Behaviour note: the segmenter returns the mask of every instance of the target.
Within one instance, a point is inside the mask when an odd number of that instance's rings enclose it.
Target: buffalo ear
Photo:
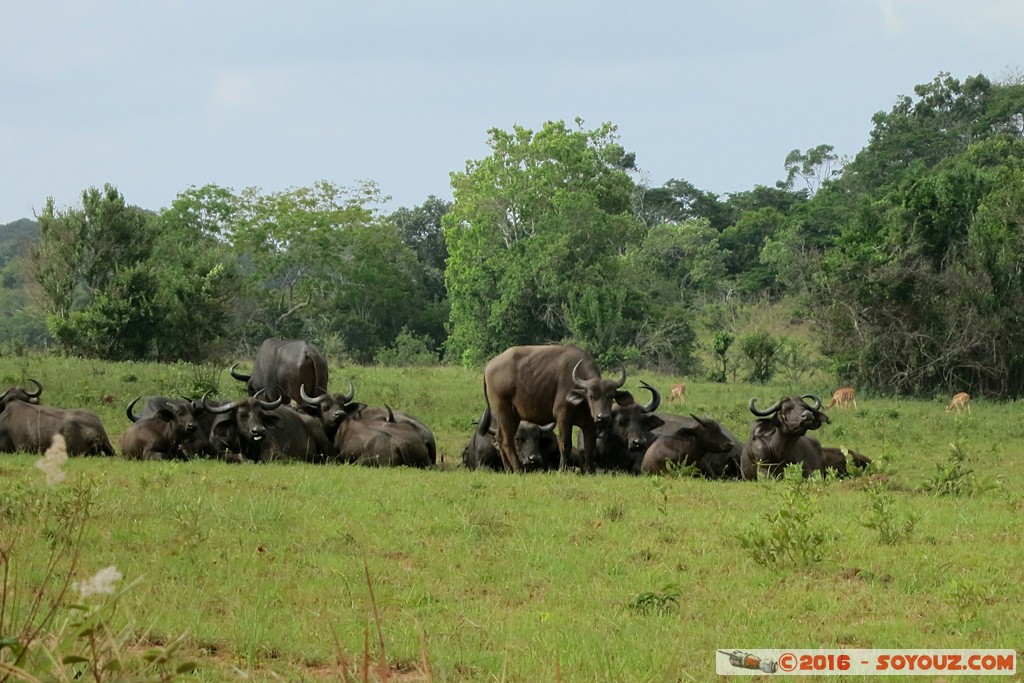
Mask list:
[[[586,395],[584,390],[578,388],[574,388],[567,393],[566,400],[571,404],[575,406],[583,405],[587,400]]]
[[[763,421],[758,421],[754,423],[751,433],[751,438],[764,438],[773,434],[777,429],[777,425],[774,421],[768,420]]]
[[[263,416],[263,423],[267,426],[276,427],[280,425],[280,419],[279,415],[273,412],[266,412]]]
[[[621,406],[625,406],[633,404],[635,400],[631,393],[629,391],[617,390],[614,397],[615,402]]]
[[[176,418],[175,414],[170,410],[166,408],[162,408],[154,413],[154,416],[165,422],[173,422]]]
[[[642,422],[644,429],[650,431],[664,425],[666,421],[654,414],[646,414],[644,417]]]
[[[364,409],[368,407],[366,403],[354,403],[348,403],[343,406],[343,411],[350,417],[354,416],[358,413]]]

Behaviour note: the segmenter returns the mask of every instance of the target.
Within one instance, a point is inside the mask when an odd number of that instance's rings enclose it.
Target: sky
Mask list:
[[[1024,0],[659,0],[517,0],[513,2],[481,0],[288,0],[0,0],[0,224],[37,214],[50,196],[58,208],[80,208],[83,189],[113,184],[129,203],[159,212],[190,187],[212,183],[238,191],[253,186],[269,194],[326,180],[349,189],[371,180],[390,198],[382,210],[419,206],[431,195],[451,200],[450,175],[489,155],[488,130],[540,129],[546,121],[582,121],[587,130],[612,122],[625,149],[636,154],[639,181],[655,188],[674,178],[722,196],[784,179],[787,153],[829,143],[840,156],[853,156],[867,144],[873,113],[890,110],[899,97],[946,71],[959,80],[981,73],[995,81],[1021,76]]]

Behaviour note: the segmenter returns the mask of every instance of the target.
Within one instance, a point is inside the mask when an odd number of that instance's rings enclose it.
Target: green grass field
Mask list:
[[[858,396],[859,410],[840,412],[817,434],[824,444],[853,448],[881,461],[880,475],[814,484],[711,482],[683,477],[584,476],[562,473],[519,476],[467,471],[457,465],[459,454],[483,406],[480,373],[459,368],[405,369],[334,367],[331,390],[343,390],[352,378],[360,401],[388,404],[416,415],[435,430],[445,461],[437,470],[417,471],[295,464],[229,465],[220,462],[144,463],[107,458],[72,458],[65,483],[48,489],[32,455],[0,455],[0,547],[12,548],[13,592],[41,576],[74,486],[87,480],[94,497],[75,576],[79,581],[112,564],[137,585],[121,599],[114,620],[148,642],[162,643],[186,632],[184,653],[199,664],[191,678],[199,681],[360,680],[364,651],[387,658],[386,679],[400,681],[702,681],[715,679],[715,649],[796,647],[1011,648],[1024,653],[1024,550],[1021,531],[1024,514],[1024,405],[975,400],[971,415],[945,414],[946,396],[922,402]],[[0,386],[36,378],[44,384],[43,403],[92,408],[100,414],[115,444],[128,424],[123,405],[139,394],[188,394],[214,383],[229,397],[242,388],[220,369],[39,358],[0,358]],[[740,539],[780,527],[769,518],[799,489],[813,526],[823,534],[818,563],[759,565]],[[791,391],[829,394],[833,387],[687,383],[687,404],[665,409],[711,415],[740,436],[749,430],[748,400],[755,394],[763,404]],[[677,378],[638,373],[626,382],[632,388],[643,378],[666,393]],[[958,495],[929,495],[921,487],[935,479]],[[2,638],[18,621],[9,604]],[[894,544],[883,544],[879,524],[894,532]],[[967,456],[958,471],[949,464],[954,451]],[[895,530],[907,517],[917,521],[910,532]]]

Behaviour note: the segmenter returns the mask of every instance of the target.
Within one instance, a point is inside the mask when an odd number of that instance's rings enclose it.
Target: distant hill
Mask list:
[[[20,254],[25,244],[38,241],[40,237],[40,230],[38,222],[25,218],[6,224],[0,225],[0,269],[12,259]]]

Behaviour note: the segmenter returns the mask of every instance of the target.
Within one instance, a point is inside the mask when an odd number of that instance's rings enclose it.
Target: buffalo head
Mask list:
[[[814,430],[830,422],[830,418],[823,412],[820,398],[812,394],[807,394],[799,397],[793,396],[780,398],[775,404],[763,410],[756,408],[756,397],[751,399],[749,403],[749,410],[756,416],[765,420],[777,422],[779,427],[785,434],[794,435],[801,435],[810,430]],[[809,399],[813,400],[813,405],[808,405],[804,399]]]
[[[35,392],[31,392],[21,387],[12,387],[7,389],[0,397],[0,410],[7,406],[6,405],[12,401],[21,401],[33,404],[38,405],[43,386],[37,381],[33,379],[27,380],[36,386]]]
[[[579,360],[573,368],[572,373],[572,380],[575,387],[566,395],[566,400],[573,405],[580,406],[586,403],[589,407],[592,419],[598,427],[607,427],[611,422],[613,405],[617,400],[631,401],[632,397],[626,392],[620,391],[626,380],[625,367],[621,369],[620,378],[616,380],[604,379],[600,377],[588,379],[580,378],[578,374],[579,367],[583,360]]]

